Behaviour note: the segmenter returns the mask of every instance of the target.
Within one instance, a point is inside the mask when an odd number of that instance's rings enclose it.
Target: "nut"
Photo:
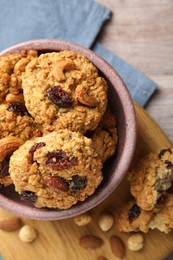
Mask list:
[[[9,232],[14,231],[22,227],[22,220],[18,217],[10,217],[1,221],[0,222],[0,229],[4,231],[8,231]]]
[[[98,224],[101,230],[105,232],[111,229],[114,223],[114,219],[112,215],[111,214],[106,212],[102,212],[99,217],[98,222]]]
[[[76,96],[76,99],[81,103],[89,107],[95,107],[97,104],[98,103],[96,98],[94,96],[88,95],[87,91],[85,87],[81,85],[78,85],[75,92]]]
[[[2,138],[0,141],[0,162],[2,162],[5,158],[8,154],[9,155],[17,149],[19,148],[19,146],[23,144],[23,141],[19,138],[11,136],[7,136],[9,137]]]
[[[76,66],[75,65],[73,61],[69,60],[60,60],[59,62],[58,60],[54,66],[53,71],[53,75],[57,81],[64,81],[65,79],[64,71],[66,70],[70,70],[75,69]]]
[[[110,241],[112,253],[117,257],[119,258],[123,258],[123,257],[125,253],[125,247],[123,242],[121,238],[115,235],[113,235],[112,237],[111,235]]]
[[[30,60],[26,58],[23,58],[21,59],[15,64],[14,69],[14,73],[20,73],[24,71],[26,66],[29,62]]]
[[[74,216],[74,221],[76,225],[81,226],[83,226],[89,224],[92,220],[92,218],[90,214],[88,213],[84,213],[80,215],[79,215],[75,217]]]
[[[10,94],[7,94],[6,98],[6,102],[10,104],[16,103],[20,104],[24,104],[24,101],[23,94],[21,94],[21,93],[16,95],[12,93],[8,93]]]
[[[29,243],[35,240],[37,236],[37,232],[32,226],[28,225],[24,225],[20,230],[19,234],[19,238],[24,242]]]
[[[64,179],[57,176],[56,177],[50,176],[48,176],[44,178],[46,185],[52,190],[59,194],[66,194],[68,192],[69,188],[68,184],[66,183]]]
[[[103,242],[104,241],[100,238],[96,236],[92,235],[87,235],[85,236],[84,236],[80,239],[79,244],[82,247],[86,249],[95,249],[102,246]]]
[[[129,249],[133,251],[138,251],[142,249],[143,247],[143,243],[144,239],[142,235],[143,234],[135,234],[131,236],[128,238],[127,244]]]

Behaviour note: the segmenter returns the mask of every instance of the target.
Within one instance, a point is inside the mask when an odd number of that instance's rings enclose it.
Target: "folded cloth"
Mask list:
[[[110,10],[96,2],[92,0],[32,0],[28,1],[18,0],[1,0],[0,17],[0,25],[1,23],[0,32],[1,37],[0,46],[0,51],[15,44],[25,41],[35,39],[61,39],[77,43],[82,45],[85,47],[90,48],[105,59],[115,68],[122,78],[130,92],[133,99],[141,105],[145,105],[156,88],[156,84],[140,72],[112,53],[96,42],[96,38],[102,27],[105,21],[109,19],[111,14]]]

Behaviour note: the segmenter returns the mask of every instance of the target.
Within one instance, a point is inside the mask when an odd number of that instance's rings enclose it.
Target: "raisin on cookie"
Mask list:
[[[173,194],[168,194],[167,200],[165,202],[163,206],[160,210],[156,210],[146,211],[142,209],[137,205],[135,201],[128,202],[123,209],[120,216],[118,224],[118,228],[120,232],[134,232],[141,231],[145,233],[146,233],[151,229],[157,229],[162,232],[167,233],[171,232],[173,229]]]
[[[79,201],[85,200],[88,196],[92,195],[102,180],[102,163],[97,154],[93,148],[91,139],[85,137],[79,133],[65,129],[50,133],[42,137],[27,141],[14,152],[10,160],[10,175],[15,186],[16,191],[21,195],[21,199],[31,202],[38,208],[43,207],[66,209],[77,203]]]
[[[34,120],[27,112],[24,107],[16,103],[9,105],[6,103],[2,103],[4,104],[0,104],[0,130],[1,128],[0,135],[0,139],[6,137],[11,136],[15,136],[25,141],[33,137],[34,136],[41,136],[42,132],[40,126],[37,125]]]
[[[47,132],[66,128],[72,131],[77,131],[84,133],[88,130],[93,130],[97,127],[100,120],[105,111],[107,103],[107,83],[103,78],[99,76],[98,71],[94,65],[84,56],[72,51],[62,51],[60,52],[55,52],[42,54],[37,58],[34,59],[27,65],[22,77],[22,87],[24,91],[24,97],[27,109],[36,121],[38,123],[43,125],[45,133]]]
[[[163,149],[157,153],[152,153],[147,156],[140,161],[136,168],[132,170],[129,174],[130,190],[132,194],[135,198],[137,204],[141,209],[146,210],[152,210],[156,208],[159,208],[163,206],[168,194],[172,184],[173,178],[173,148],[167,148]]]
[[[143,210],[137,205],[135,201],[130,201],[124,206],[119,219],[118,224],[118,228],[120,232],[136,232],[141,231],[145,233],[147,233],[149,229],[149,227],[148,225],[150,220],[154,214],[154,212],[152,211],[147,211]]]

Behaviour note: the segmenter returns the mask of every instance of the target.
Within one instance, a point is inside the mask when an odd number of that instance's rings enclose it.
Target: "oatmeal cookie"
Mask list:
[[[99,125],[93,133],[91,137],[92,141],[93,141],[93,145],[96,151],[99,156],[99,159],[100,157],[103,163],[115,153],[115,151],[117,143],[117,135],[116,120],[115,116],[111,113],[109,109],[107,109],[102,119],[99,124]]]
[[[25,108],[20,105],[13,103],[15,104],[8,105],[5,103],[1,104],[0,105],[0,139],[4,137],[11,136],[15,136],[20,138],[25,141],[29,139],[34,136],[41,136],[41,131],[39,127],[35,122],[32,117],[28,115],[27,111],[25,111]]]
[[[158,210],[145,211],[138,207],[135,201],[128,202],[124,208],[120,216],[120,218],[118,224],[118,228],[120,232],[132,232],[141,231],[146,233],[151,229],[157,229],[161,231],[161,232],[168,233],[173,230],[173,194],[168,194],[167,199],[164,203],[163,207]]]
[[[173,194],[169,194],[166,201],[165,202],[164,207],[156,214],[154,216],[150,221],[148,225],[150,229],[157,229],[161,231],[161,232],[168,233],[173,230]]]
[[[152,153],[150,154],[140,161],[137,167],[129,173],[130,189],[133,196],[135,197],[137,205],[144,210],[151,210],[157,208],[162,207],[164,203],[162,202],[165,200],[171,186],[173,179],[173,148],[168,148],[162,150],[157,153]]]
[[[88,130],[93,130],[97,127],[100,120],[105,111],[107,103],[107,82],[101,77],[100,77],[96,68],[87,58],[82,55],[72,51],[63,51],[59,52],[55,52],[42,54],[37,58],[34,59],[27,65],[22,77],[22,85],[26,107],[37,123],[42,124],[45,132],[57,130],[66,128],[72,131],[77,131],[84,133]]]
[[[14,137],[10,136],[12,137],[6,137],[1,139],[0,142],[0,185],[7,186],[11,184],[12,184],[12,182],[11,178],[9,174],[9,162],[10,158],[14,151],[18,149],[21,144],[22,146],[23,142],[20,138]]]
[[[143,210],[137,205],[135,201],[129,201],[124,207],[121,213],[118,224],[118,228],[120,232],[134,232],[141,231],[145,233],[147,233],[149,229],[149,223],[154,213],[153,211],[147,211]]]
[[[20,103],[24,104],[24,101],[22,93],[21,82],[21,77],[22,73],[25,69],[26,65],[35,57],[37,57],[37,51],[31,51],[23,50],[19,53],[8,53],[1,56],[0,57],[0,103],[4,102],[5,101],[10,104],[15,101],[16,103]]]
[[[33,203],[37,208],[44,207],[65,209],[69,208],[78,201],[82,201],[92,194],[101,182],[103,177],[102,174],[102,164],[93,148],[91,139],[85,137],[79,133],[65,129],[58,132],[53,132],[39,138],[25,142],[18,150],[14,152],[10,160],[10,174],[17,192],[21,195],[21,199],[27,200]]]

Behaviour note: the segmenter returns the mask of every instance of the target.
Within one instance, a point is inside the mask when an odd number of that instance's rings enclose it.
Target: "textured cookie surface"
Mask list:
[[[102,164],[96,153],[92,146],[92,141],[81,134],[76,132],[72,132],[68,130],[61,130],[58,132],[53,132],[46,135],[45,136],[28,141],[15,152],[13,154],[10,160],[10,174],[15,186],[17,192],[21,193],[21,198],[32,202],[37,207],[41,207],[58,208],[62,209],[69,208],[78,201],[83,201],[90,195],[93,193],[102,180]]]
[[[22,84],[21,80],[22,72],[24,72],[26,66],[33,58],[37,57],[37,51],[31,51],[23,50],[19,53],[10,53],[0,56],[0,103],[4,102],[5,101],[10,104],[15,102],[24,103],[22,92],[21,84]]]
[[[145,211],[138,207],[135,201],[128,202],[123,209],[120,216],[118,224],[118,228],[120,232],[134,232],[141,231],[145,233],[146,233],[151,229],[157,229],[162,232],[167,233],[171,232],[173,229],[173,194],[168,194],[168,195],[164,203],[163,207],[158,210]]]
[[[173,179],[173,149],[168,148],[162,150],[157,153],[152,153],[140,161],[137,167],[129,173],[130,188],[132,195],[135,197],[137,205],[144,210],[150,210],[164,206],[164,200],[169,192]]]
[[[98,127],[93,132],[91,138],[93,142],[93,145],[97,153],[103,162],[104,162],[114,154],[115,152],[116,147],[118,138],[117,136],[116,119],[114,115],[107,109],[100,122]]]
[[[130,201],[124,206],[120,216],[118,224],[118,228],[120,232],[134,232],[141,231],[145,233],[147,233],[149,229],[149,222],[152,217],[154,214],[154,212],[152,211],[145,211],[143,210],[139,207],[138,206],[135,201]]]
[[[169,194],[166,200],[163,208],[156,214],[154,216],[150,221],[148,225],[150,229],[157,229],[161,231],[161,232],[168,233],[173,230],[173,194]]]
[[[30,114],[33,116],[37,123],[43,124],[45,132],[66,128],[73,131],[77,131],[84,133],[88,130],[93,130],[97,127],[100,120],[105,111],[107,102],[107,85],[104,79],[98,75],[98,72],[94,65],[84,56],[71,51],[64,51],[60,52],[55,52],[43,54],[33,60],[26,66],[26,70],[23,74],[23,82],[22,86],[24,91],[24,96],[27,108]]]
[[[17,104],[9,105],[8,106],[5,102],[4,104],[0,104],[0,138],[1,138],[9,136],[15,136],[20,138],[23,140],[27,140],[33,137],[34,136],[39,136],[41,135],[41,131],[40,129],[31,116],[28,115],[28,114],[23,107]]]

